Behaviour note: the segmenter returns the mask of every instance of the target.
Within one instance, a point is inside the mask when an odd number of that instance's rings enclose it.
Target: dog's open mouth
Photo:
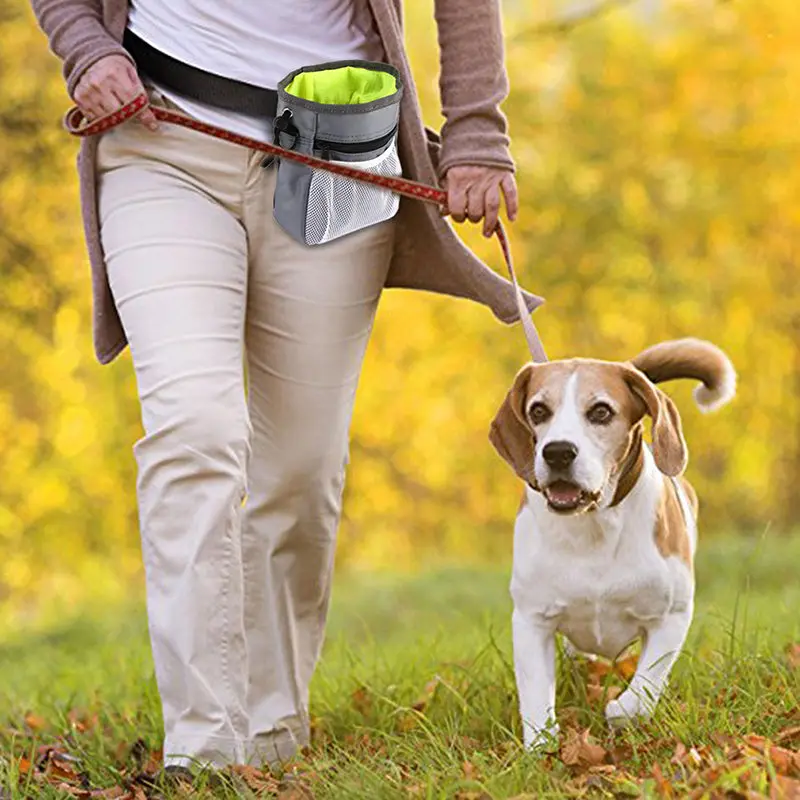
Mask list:
[[[562,480],[557,480],[544,489],[545,497],[551,510],[563,513],[573,512],[589,506],[595,499],[593,494],[570,482]]]

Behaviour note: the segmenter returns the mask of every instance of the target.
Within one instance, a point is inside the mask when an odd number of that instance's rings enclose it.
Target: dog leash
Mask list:
[[[201,122],[174,110],[151,105],[148,96],[142,93],[112,113],[93,121],[88,121],[78,107],[73,107],[66,113],[63,123],[68,132],[77,137],[88,137],[101,134],[136,117],[148,108],[158,120],[191,129],[272,156],[290,160],[343,177],[368,183],[404,196],[445,207],[448,194],[442,189],[399,177],[381,176],[286,149],[279,146],[236,134],[216,126]],[[525,302],[514,267],[507,235],[502,223],[498,220],[494,233],[499,242],[513,287],[518,311],[531,357],[536,362],[546,362],[547,358],[539,336]]]

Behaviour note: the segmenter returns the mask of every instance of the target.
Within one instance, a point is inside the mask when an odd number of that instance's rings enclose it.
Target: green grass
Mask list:
[[[520,751],[511,655],[507,564],[483,569],[449,567],[414,576],[339,574],[336,584],[325,652],[312,689],[312,712],[315,718],[315,742],[303,765],[311,769],[316,798],[450,798],[561,797],[587,790],[587,781],[555,758],[538,758]],[[676,768],[669,760],[677,744],[717,746],[713,735],[726,734],[738,740],[751,733],[772,737],[791,725],[798,725],[798,674],[783,654],[788,643],[800,640],[800,537],[718,538],[704,541],[698,561],[697,611],[688,644],[654,722],[610,740],[602,718],[602,704],[587,701],[585,665],[560,660],[558,703],[562,726],[590,727],[593,737],[622,760],[619,770],[588,776],[588,785],[596,796],[655,796],[655,781],[626,782],[626,775],[649,775],[656,760],[671,780]],[[56,789],[17,779],[19,759],[60,736],[60,746],[78,758],[92,788],[118,785],[134,768],[129,746],[141,738],[151,750],[160,746],[160,713],[152,672],[143,607],[96,610],[52,628],[0,641],[0,781],[10,797],[65,797]],[[100,724],[76,734],[67,715],[76,709],[98,714]],[[30,713],[48,723],[34,731],[24,721]],[[424,697],[422,712],[411,706]],[[717,782],[735,780],[723,772]]]

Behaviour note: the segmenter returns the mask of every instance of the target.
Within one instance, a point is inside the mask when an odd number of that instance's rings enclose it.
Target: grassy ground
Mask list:
[[[559,709],[563,738],[560,752],[545,758],[521,753],[510,648],[510,608],[506,565],[439,570],[413,577],[340,575],[336,584],[326,649],[313,686],[314,745],[296,767],[315,798],[482,798],[594,796],[634,796],[777,797],[800,788],[782,775],[800,777],[800,755],[793,764],[789,749],[800,748],[800,666],[785,648],[800,638],[800,535],[789,538],[719,539],[704,541],[698,565],[698,608],[688,644],[656,719],[644,728],[610,738],[602,721],[602,696],[621,684],[619,675],[590,673],[587,665],[560,660]],[[89,789],[108,789],[103,796],[143,798],[131,779],[159,746],[160,719],[142,606],[130,610],[96,610],[51,630],[0,641],[0,781],[8,797],[90,797]],[[251,772],[239,778],[268,794],[276,787],[267,775]],[[766,756],[763,736],[785,747]]]

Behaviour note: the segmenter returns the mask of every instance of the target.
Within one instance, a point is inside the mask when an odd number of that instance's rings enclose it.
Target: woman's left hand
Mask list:
[[[504,169],[480,166],[465,166],[452,166],[444,176],[443,183],[447,193],[447,212],[456,222],[463,222],[466,218],[476,223],[484,219],[483,232],[487,237],[492,235],[498,223],[500,207],[500,195],[502,190],[509,220],[514,221],[518,211],[518,196],[514,173]]]

